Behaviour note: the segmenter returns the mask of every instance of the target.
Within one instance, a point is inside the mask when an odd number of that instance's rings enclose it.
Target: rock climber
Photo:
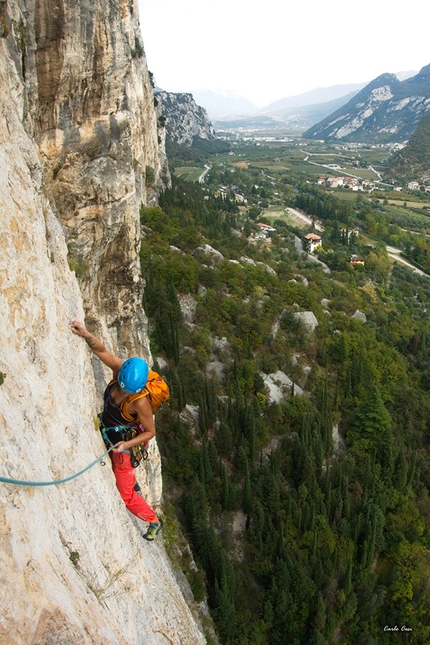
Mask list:
[[[147,395],[132,401],[128,404],[127,413],[134,421],[127,420],[121,409],[121,404],[127,403],[127,397],[143,390],[148,378],[148,365],[143,359],[134,357],[125,360],[111,354],[99,340],[91,334],[79,320],[73,319],[69,322],[72,333],[84,338],[92,352],[108,367],[112,370],[113,376],[104,393],[104,408],[100,418],[109,443],[115,447],[109,452],[118,490],[128,510],[142,520],[149,523],[148,531],[142,536],[149,541],[153,541],[161,530],[163,522],[139,494],[131,458],[130,449],[134,446],[145,444],[155,436],[156,431],[151,406]],[[121,435],[121,428],[131,426],[143,430],[133,438],[127,441]]]

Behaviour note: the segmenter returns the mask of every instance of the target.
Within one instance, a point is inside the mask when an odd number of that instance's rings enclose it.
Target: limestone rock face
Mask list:
[[[98,464],[79,477],[60,486],[38,488],[0,483],[0,642],[12,645],[55,642],[80,645],[162,645],[166,643],[204,643],[177,586],[161,541],[149,545],[138,534],[145,526],[130,516],[117,494],[110,466]],[[105,451],[98,432],[94,431],[95,403],[94,378],[86,344],[68,331],[68,320],[72,314],[84,315],[78,284],[69,268],[63,232],[43,193],[37,155],[14,113],[13,103],[1,100],[3,118],[0,122],[0,178],[1,246],[0,263],[2,348],[0,366],[4,379],[0,389],[2,440],[1,476],[14,479],[44,481],[61,479],[83,469]],[[150,503],[159,507],[161,490],[151,483],[160,482],[158,452],[151,456],[149,470],[142,478]],[[4,68],[0,67],[0,84],[5,87]]]
[[[160,104],[160,110],[162,118],[165,122],[167,133],[170,139],[180,144],[191,146],[195,137],[196,138],[211,140],[215,139],[215,132],[211,122],[205,109],[196,104],[192,94],[185,93],[157,92],[156,97]]]
[[[127,171],[128,155],[140,154],[133,135],[104,144],[113,153],[91,159],[80,145],[107,129],[109,140],[120,111],[129,110],[132,133],[144,109],[131,90],[139,61],[129,60],[129,68],[112,46],[129,36],[129,46],[137,47],[133,40],[137,18],[130,13],[133,2],[38,0],[34,3],[8,0],[5,16],[10,35],[0,39],[0,321],[1,329],[0,374],[0,424],[2,431],[1,478],[42,482],[66,478],[94,462],[105,450],[94,422],[99,405],[88,346],[68,329],[68,319],[91,314],[93,304],[102,338],[115,350],[143,350],[145,319],[138,305],[141,285],[137,262],[139,201],[147,192],[141,180]],[[79,476],[59,486],[20,486],[0,481],[0,642],[9,645],[34,645],[54,643],[65,645],[203,645],[205,640],[177,586],[161,538],[151,545],[139,536],[146,526],[128,513],[117,492],[111,468],[98,463]],[[160,459],[154,441],[149,463],[140,467],[138,475],[149,503],[158,511],[161,501]],[[69,262],[65,233],[83,250],[74,259],[87,262],[82,283],[85,301]],[[126,90],[115,110],[114,89],[108,87],[111,73],[121,79]],[[156,150],[147,141],[138,159],[156,161]],[[90,186],[100,186],[100,192],[90,197]],[[103,280],[112,273],[116,282]],[[136,98],[136,113],[129,107]],[[109,167],[116,178],[111,184]],[[110,55],[111,69],[105,74]]]
[[[38,145],[43,176],[43,189],[66,232],[70,260],[80,280],[88,323],[92,330],[111,342],[111,348],[126,353],[147,345],[145,321],[140,308],[142,289],[138,256],[140,234],[139,225],[139,206],[155,201],[160,186],[169,180],[162,143],[164,135],[157,126],[153,92],[141,38],[136,1],[132,0],[40,0],[32,4],[22,0],[8,0],[7,10],[10,33],[2,44],[10,59],[7,82],[27,132]]]

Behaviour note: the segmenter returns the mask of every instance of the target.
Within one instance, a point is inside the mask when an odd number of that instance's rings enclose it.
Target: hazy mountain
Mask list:
[[[212,121],[216,131],[222,130],[235,129],[235,130],[240,128],[258,130],[275,130],[280,128],[284,128],[284,122],[278,119],[265,115],[255,115],[251,116],[226,116]]]
[[[412,135],[407,145],[393,156],[390,162],[390,168],[387,175],[420,181],[428,181],[430,178],[430,112],[420,120],[415,131]]]
[[[301,94],[283,98],[278,100],[259,110],[259,114],[266,114],[282,116],[287,109],[304,106],[327,103],[357,93],[367,84],[361,83],[359,84],[346,84],[338,85],[322,88],[317,88]]]
[[[303,138],[320,139],[335,139],[364,142],[401,142],[409,139],[411,135],[415,130],[421,118],[430,111],[430,65],[426,65],[418,74],[400,82],[395,74],[383,74],[372,81],[347,103],[339,109],[312,127],[303,134]]]
[[[250,115],[257,113],[257,107],[248,99],[233,92],[216,92],[209,90],[193,90],[192,93],[196,102],[206,109],[211,119],[220,118],[232,115]]]
[[[326,104],[329,109],[329,102],[342,99],[346,102],[366,84],[361,84],[348,84],[316,89],[302,94],[280,99],[259,110],[250,100],[233,92],[216,92],[209,90],[193,90],[192,94],[197,103],[205,108],[212,120],[216,120],[234,117],[253,117],[257,115],[266,115],[280,117],[286,116],[289,122],[296,111],[292,108],[321,104]],[[308,127],[317,120],[323,118],[329,111],[324,114],[324,107],[321,114],[317,108],[316,117],[305,117],[304,126],[299,116],[300,127]],[[342,103],[337,104],[333,103],[331,111],[337,109]]]
[[[345,104],[358,93],[352,92],[347,95],[327,102],[288,108],[283,110],[279,113],[278,118],[282,118],[283,123],[287,124],[301,130],[308,128],[313,124],[323,119]]]
[[[396,74],[397,78],[401,81],[405,80],[409,78],[418,74],[418,71],[416,70],[407,70],[409,71],[397,72]]]
[[[291,133],[301,133],[315,123],[321,120],[346,103],[355,95],[355,91],[346,96],[324,103],[286,108],[280,111],[279,115],[264,113],[251,116],[229,116],[214,120],[213,124],[216,130],[244,128],[246,129],[265,130],[278,130],[287,131]]]

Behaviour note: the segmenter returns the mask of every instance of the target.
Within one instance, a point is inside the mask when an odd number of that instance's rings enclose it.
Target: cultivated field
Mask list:
[[[205,171],[204,167],[197,168],[195,167],[177,167],[174,172],[176,176],[181,178],[187,181],[198,181],[200,176]]]

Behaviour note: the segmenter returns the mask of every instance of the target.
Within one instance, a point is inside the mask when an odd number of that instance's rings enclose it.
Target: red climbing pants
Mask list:
[[[111,451],[110,455],[117,488],[128,510],[139,518],[146,522],[154,523],[158,521],[157,516],[147,503],[134,489],[136,483],[136,479],[129,454],[124,452],[116,453]]]

